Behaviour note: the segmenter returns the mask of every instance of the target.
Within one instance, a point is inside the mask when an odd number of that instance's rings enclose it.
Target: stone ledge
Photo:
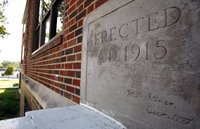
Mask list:
[[[21,80],[22,81],[22,85],[21,89],[24,85],[25,88],[29,90],[29,93],[30,91],[32,95],[36,98],[39,103],[44,109],[47,108],[53,108],[57,107],[70,106],[75,104],[75,103],[60,95],[56,93],[40,83],[26,76],[23,76]]]
[[[59,108],[55,108],[40,110],[35,111],[27,112],[25,117],[1,121],[0,122],[0,129],[126,129],[121,124],[117,122],[110,119],[104,115],[81,105],[73,105],[75,106],[71,106]]]

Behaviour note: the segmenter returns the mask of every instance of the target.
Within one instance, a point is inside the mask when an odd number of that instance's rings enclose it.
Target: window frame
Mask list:
[[[49,9],[44,15],[43,12],[44,14],[43,8],[44,10],[44,0],[36,0],[36,2],[34,14],[33,29],[33,38],[32,49],[32,53],[36,51],[50,42],[50,40],[54,38],[57,35],[61,33],[63,33],[64,29],[64,24],[63,22],[63,27],[61,32],[59,33],[57,33],[57,27],[58,7],[62,4],[64,4],[64,9],[63,11],[65,12],[66,6],[65,5],[65,0],[51,0],[51,5],[50,3]],[[49,19],[49,38],[47,42],[45,40],[45,36],[47,32],[46,33],[46,28],[45,24]],[[40,4],[42,1],[42,8],[40,6]],[[63,17],[65,17],[65,13],[64,13],[63,12]],[[41,11],[41,15],[40,12],[40,8],[41,9],[43,9]],[[38,19],[41,18],[40,20]]]

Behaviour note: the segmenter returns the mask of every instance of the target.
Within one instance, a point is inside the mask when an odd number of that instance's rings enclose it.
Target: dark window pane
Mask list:
[[[39,30],[38,28],[35,32],[34,43],[33,41],[32,52],[33,52],[39,48]]]
[[[35,42],[37,45],[36,44],[36,49],[35,49],[36,51],[39,47],[39,30],[40,29],[36,30],[36,37]]]

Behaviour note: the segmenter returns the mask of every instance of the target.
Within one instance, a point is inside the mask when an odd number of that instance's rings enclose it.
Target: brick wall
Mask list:
[[[26,58],[25,59],[25,74],[46,86],[52,90],[65,97],[77,103],[80,103],[80,92],[81,70],[81,53],[82,47],[83,25],[83,18],[108,0],[65,0],[66,7],[65,18],[65,28],[63,33],[58,35],[48,42],[49,43],[33,54],[31,56],[31,49],[30,51],[31,41],[31,37],[25,44],[26,48],[25,53]],[[27,35],[31,33],[25,34]]]
[[[28,13],[26,18],[25,20],[26,26],[26,30],[24,34],[23,35],[22,43],[24,46],[24,56],[25,54],[24,60],[22,65],[23,71],[26,75],[27,64],[28,66],[30,59],[31,55],[30,50],[31,52],[31,46],[33,37],[31,33],[32,31],[33,25],[32,20],[33,22],[34,17],[32,17],[33,11],[35,8],[34,9],[35,5],[35,2],[30,0],[29,2],[30,3],[28,4],[33,6],[29,6],[27,13]]]

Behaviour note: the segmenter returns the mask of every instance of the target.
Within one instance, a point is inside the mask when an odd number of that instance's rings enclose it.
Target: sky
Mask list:
[[[5,16],[6,14],[8,24],[6,26],[7,29],[10,34],[9,36],[5,36],[4,38],[0,38],[0,62],[2,62],[6,60],[11,61],[20,61],[21,59],[21,53],[22,35],[22,19],[24,11],[26,0],[8,0],[8,5],[6,5],[5,12]]]

